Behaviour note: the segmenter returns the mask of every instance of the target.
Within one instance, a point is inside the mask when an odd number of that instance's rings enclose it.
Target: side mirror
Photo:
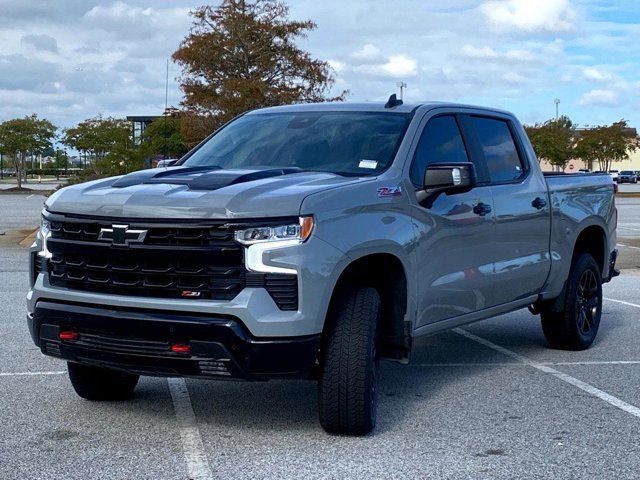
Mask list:
[[[475,184],[474,167],[472,163],[462,163],[458,164],[435,164],[428,167],[425,173],[424,182],[424,186],[425,192],[430,195],[441,192],[452,193],[458,191],[463,191],[471,189]]]
[[[455,164],[434,164],[429,166],[425,172],[424,183],[424,190],[417,193],[418,201],[427,208],[431,208],[432,204],[440,193],[457,193],[467,191],[473,188],[476,183],[474,165],[471,163],[459,163]]]

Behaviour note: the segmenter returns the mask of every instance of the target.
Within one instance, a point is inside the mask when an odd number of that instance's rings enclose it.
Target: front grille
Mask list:
[[[233,300],[247,285],[247,274],[255,277],[252,287],[257,282],[268,291],[281,310],[296,310],[298,304],[297,275],[248,274],[244,266],[244,248],[233,240],[234,225],[220,222],[208,224],[188,224],[176,226],[171,224],[143,222],[129,225],[129,229],[147,230],[142,243],[131,243],[127,246],[113,245],[111,241],[99,240],[101,229],[128,223],[123,221],[85,220],[52,215],[50,220],[51,236],[47,245],[53,256],[49,261],[49,280],[52,285],[76,290],[125,295],[167,298]]]
[[[232,230],[219,226],[171,227],[151,227],[146,236],[144,244],[148,245],[184,247],[191,246],[218,246],[223,245],[235,247],[239,247],[233,240],[233,234]],[[101,228],[111,228],[111,223],[102,224],[97,222],[51,222],[51,229],[53,238],[57,238],[74,241],[97,242]]]

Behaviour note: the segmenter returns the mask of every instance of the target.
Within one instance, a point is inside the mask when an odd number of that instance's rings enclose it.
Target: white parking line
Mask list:
[[[587,383],[554,369],[549,366],[542,364],[487,340],[460,328],[457,328],[453,330],[460,335],[512,358],[520,362],[538,370],[551,375],[584,391],[640,419],[640,408],[625,402],[620,399],[601,390]]]
[[[627,248],[640,250],[640,247],[632,246],[624,244],[617,244],[617,246]]]
[[[30,195],[25,198],[28,199],[29,199],[33,197],[35,195],[33,194]]]
[[[66,374],[66,371],[41,371],[39,372],[0,372],[0,377],[21,376],[28,376],[49,375],[59,375]]]
[[[202,440],[195,416],[185,380],[181,378],[169,378],[168,383],[173,402],[180,434],[183,452],[186,461],[188,473],[188,478],[192,480],[211,480],[213,477],[204,448]]]
[[[459,363],[411,363],[407,366],[430,368],[428,367],[441,368],[472,367],[485,367],[489,366],[510,367],[517,367],[521,368],[530,366],[528,364],[513,362],[479,362],[475,363],[471,362],[467,363],[461,362]],[[616,360],[612,361],[587,361],[565,362],[539,362],[539,365],[548,366],[579,366],[616,365],[640,365],[640,360]]]
[[[613,302],[618,303],[625,305],[630,306],[637,308],[640,308],[640,305],[638,304],[633,303],[615,299],[610,298],[606,297],[603,297],[605,300]]]

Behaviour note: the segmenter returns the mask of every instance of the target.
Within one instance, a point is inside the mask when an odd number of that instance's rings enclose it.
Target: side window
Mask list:
[[[482,150],[489,174],[490,180],[493,183],[506,182],[516,180],[522,176],[523,172],[523,166],[509,126],[507,122],[502,120],[482,117],[471,117],[471,121],[473,125]]]
[[[451,115],[436,117],[430,120],[423,131],[419,141],[410,171],[410,177],[415,186],[422,186],[424,183],[424,174],[427,166],[432,164],[443,163],[464,163],[469,161],[465,147],[455,117]]]

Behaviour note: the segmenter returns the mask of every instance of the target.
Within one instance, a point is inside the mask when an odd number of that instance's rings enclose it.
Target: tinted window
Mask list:
[[[410,175],[413,183],[418,186],[424,185],[424,174],[427,166],[432,164],[443,163],[461,163],[468,162],[468,158],[458,126],[453,116],[440,116],[430,120],[422,133],[411,168]]]
[[[305,170],[332,172],[349,175],[373,175],[387,168],[390,164],[411,118],[410,114],[351,112],[300,112],[294,113],[250,114],[243,116],[232,122],[217,133],[184,162],[184,166],[219,166],[226,169],[258,169],[296,167]]]
[[[521,177],[523,170],[522,164],[508,124],[504,121],[495,119],[476,117],[472,117],[471,119],[478,137],[489,173],[491,182],[502,182],[515,180]]]

